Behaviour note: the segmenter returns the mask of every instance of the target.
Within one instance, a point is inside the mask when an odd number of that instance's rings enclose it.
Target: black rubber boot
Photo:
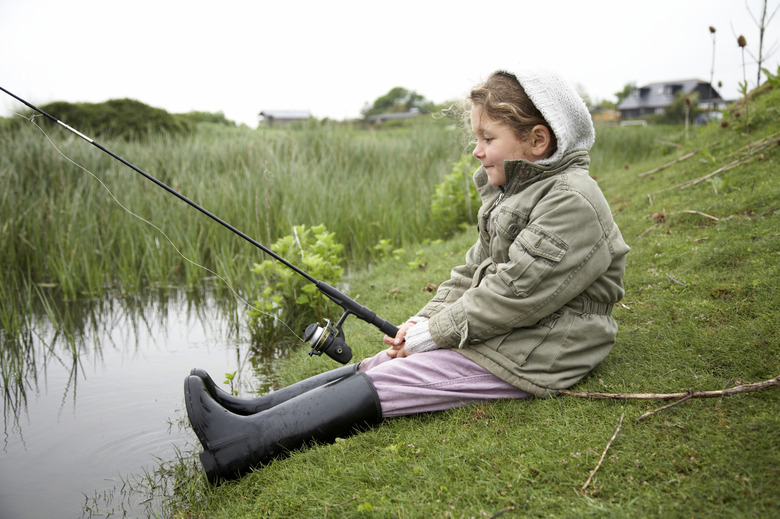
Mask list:
[[[268,409],[312,389],[356,372],[360,363],[356,363],[324,372],[273,392],[251,399],[240,398],[220,389],[206,371],[198,368],[192,369],[190,374],[201,378],[208,393],[224,408],[234,413],[242,415],[251,415]]]
[[[199,457],[210,483],[238,478],[252,469],[268,463],[275,457],[313,442],[330,442],[353,433],[357,429],[381,421],[381,407],[374,385],[363,372],[358,371],[294,397],[271,408],[249,416],[244,416],[229,412],[211,397],[200,376],[189,376],[185,381],[185,401],[190,422],[204,449]]]

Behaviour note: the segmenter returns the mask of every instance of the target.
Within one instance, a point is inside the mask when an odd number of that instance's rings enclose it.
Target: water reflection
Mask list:
[[[29,327],[15,338],[0,332],[0,370],[3,386],[3,425],[0,456],[0,517],[65,517],[121,515],[144,516],[150,511],[136,507],[146,496],[121,497],[118,505],[105,497],[124,492],[128,475],[141,475],[158,469],[161,463],[195,451],[198,442],[185,423],[182,383],[192,366],[207,369],[219,383],[223,374],[236,372],[234,383],[242,395],[264,390],[276,382],[275,361],[286,356],[290,348],[261,349],[253,346],[240,328],[241,310],[230,297],[216,297],[209,292],[153,291],[138,297],[51,304],[49,308],[30,308]]]

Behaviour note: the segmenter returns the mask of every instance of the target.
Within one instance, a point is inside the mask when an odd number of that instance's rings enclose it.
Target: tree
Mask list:
[[[694,92],[687,94],[681,92],[676,94],[672,103],[665,108],[663,115],[659,117],[659,122],[673,124],[682,124],[688,121],[695,120],[696,116],[703,111],[698,107],[699,101],[699,96],[698,92]]]
[[[421,113],[430,113],[433,108],[433,103],[429,101],[423,96],[414,91],[408,90],[402,87],[394,87],[386,94],[377,98],[370,107],[365,107],[362,111],[362,116],[367,117],[373,115],[385,113],[406,112],[416,108]]]
[[[636,83],[632,82],[626,84],[621,91],[615,93],[617,100],[616,106],[618,105],[633,92],[636,88]]]

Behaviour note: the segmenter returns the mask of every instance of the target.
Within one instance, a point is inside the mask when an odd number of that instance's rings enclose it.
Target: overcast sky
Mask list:
[[[709,81],[713,54],[710,26],[716,27],[714,82],[722,81],[722,97],[735,99],[744,73],[736,36],[744,35],[753,54],[758,57],[759,30],[750,12],[759,17],[763,0],[477,0],[393,0],[389,1],[239,0],[136,0],[132,2],[105,0],[0,0],[0,85],[33,103],[43,104],[51,101],[94,102],[126,97],[174,112],[200,111],[223,112],[229,119],[255,126],[260,110],[309,110],[315,117],[341,119],[358,117],[362,108],[397,85],[414,91],[437,103],[461,97],[476,83],[495,69],[542,66],[560,72],[595,100],[610,99],[627,84],[696,78]],[[766,67],[776,72],[780,56],[780,15],[769,24],[763,48],[773,50]],[[21,106],[0,91],[0,115],[8,116]],[[748,54],[747,79],[754,86],[758,69]],[[779,4],[770,0],[770,12]]]

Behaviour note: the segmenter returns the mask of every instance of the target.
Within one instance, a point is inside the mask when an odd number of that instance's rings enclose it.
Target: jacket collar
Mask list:
[[[588,150],[576,149],[566,153],[556,162],[543,164],[521,160],[505,161],[504,165],[507,181],[504,186],[497,188],[489,184],[487,180],[487,174],[481,166],[474,175],[475,184],[483,200],[491,195],[495,196],[499,192],[503,192],[505,196],[510,196],[519,192],[535,182],[552,176],[572,167],[588,170],[590,162]]]

